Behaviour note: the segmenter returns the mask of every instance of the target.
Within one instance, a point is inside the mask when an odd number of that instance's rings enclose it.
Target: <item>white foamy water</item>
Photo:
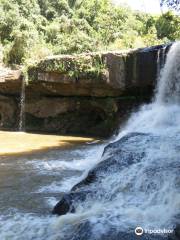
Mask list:
[[[21,132],[25,131],[24,127],[24,123],[25,119],[24,120],[25,116],[25,91],[26,83],[24,78],[22,78],[21,94],[20,97],[20,109],[19,124],[19,129],[17,129]]]
[[[37,158],[31,156],[29,160],[25,158],[9,160],[5,159],[1,164],[1,170],[6,173],[4,178],[8,179],[1,184],[6,186],[6,193],[2,199],[2,203],[1,206],[3,210],[0,214],[0,240],[31,240],[35,239],[40,240],[58,240],[63,238],[63,232],[57,227],[58,217],[52,216],[51,211],[60,198],[62,193],[70,191],[72,187],[87,176],[89,170],[94,166],[96,162],[100,161],[102,153],[104,148],[104,144],[93,144],[84,144],[71,149],[57,151],[44,155],[40,154]],[[13,179],[9,178],[8,170],[13,177]],[[40,213],[31,213],[31,209],[36,211]],[[13,189],[18,189],[14,194]],[[22,183],[26,189],[22,188]],[[22,209],[17,207],[22,205]],[[1,181],[5,180],[2,176]],[[9,204],[11,208],[7,208]]]
[[[99,180],[92,187],[100,193],[96,195],[96,199],[90,197],[82,204],[76,206],[76,212],[73,216],[73,221],[87,222],[87,220],[92,224],[94,237],[101,239],[101,233],[107,232],[111,229],[115,229],[123,231],[128,231],[128,229],[135,229],[136,226],[141,226],[147,229],[157,229],[162,228],[172,229],[178,220],[178,215],[180,212],[180,178],[179,174],[180,166],[180,108],[180,42],[176,42],[171,48],[168,54],[165,66],[161,73],[156,95],[155,101],[148,105],[142,106],[140,110],[131,116],[123,130],[119,134],[115,140],[118,140],[128,133],[135,132],[145,133],[153,136],[148,140],[142,138],[137,142],[129,141],[131,151],[144,153],[142,160],[118,171],[102,174]],[[59,227],[64,227],[64,223],[72,225],[72,214],[69,215],[63,216],[59,219]],[[93,213],[89,215],[90,208]]]
[[[67,178],[67,177],[61,180],[62,181],[57,181],[53,182],[50,184],[46,186],[44,186],[39,189],[38,189],[37,193],[42,193],[46,192],[49,193],[58,192],[56,193],[61,192],[61,193],[64,192],[69,192],[73,186],[77,184],[79,182],[85,177],[83,173],[80,177],[73,177]]]
[[[101,160],[102,153],[104,149],[105,144],[100,144],[102,145],[92,146],[88,146],[84,151],[83,149],[79,150],[74,150],[73,153],[72,157],[68,161],[55,159],[45,160],[36,160],[28,161],[27,163],[28,165],[32,165],[34,169],[37,169],[39,173],[46,175],[50,174],[53,172],[52,171],[57,174],[57,177],[61,171],[68,171],[70,170],[75,171],[79,171],[80,173],[75,176],[67,177],[67,176],[62,179],[59,181],[57,180],[48,185],[44,186],[37,190],[37,193],[41,193],[45,192],[49,193],[54,192],[66,192],[70,191],[72,187],[82,180],[87,176],[89,170],[97,163]]]
[[[67,161],[68,160],[63,161],[61,158],[61,160],[57,159],[59,158],[47,160],[49,159],[43,160],[39,159],[30,161],[27,162],[27,164],[33,165],[34,168],[37,169],[43,173],[43,171],[46,175],[48,171],[50,172],[56,170],[56,171],[63,170],[77,170],[81,171],[88,170],[94,166],[100,159],[104,148],[103,146],[105,145],[99,145],[95,146],[88,146],[84,151],[83,149],[79,150],[74,150],[73,152],[73,156]]]
[[[72,236],[66,239],[70,240],[76,233],[72,231],[78,225],[87,221],[92,225],[92,238],[88,239],[102,239],[101,235],[112,229],[116,229],[127,232],[131,229],[140,226],[149,229],[153,229],[166,228],[171,229],[178,220],[177,216],[180,212],[180,181],[179,172],[180,166],[179,162],[180,150],[180,76],[180,42],[173,44],[168,54],[167,60],[158,85],[155,101],[148,105],[142,106],[140,110],[131,116],[123,130],[119,134],[115,140],[118,140],[127,133],[135,132],[148,133],[147,138],[139,138],[137,142],[129,139],[124,151],[128,153],[129,149],[135,153],[143,153],[142,159],[126,167],[109,172],[102,173],[95,183],[86,189],[96,190],[95,197],[90,196],[83,202],[75,204],[76,212],[73,214],[70,213],[60,217],[56,217],[49,215],[40,215],[23,213],[17,210],[14,214],[1,215],[0,220],[0,240],[34,240],[56,240],[63,239],[68,232]],[[80,171],[82,174],[74,176],[63,176],[60,181],[54,180],[48,185],[45,184],[36,191],[39,193],[52,193],[53,189],[57,192],[69,191],[72,186],[87,175],[87,171],[100,161],[100,157],[103,151],[104,146],[98,147],[91,146],[83,152],[73,152],[79,157],[72,157],[69,161],[54,159],[50,161],[34,160],[27,162],[37,173],[48,177],[50,173],[54,172],[54,174],[60,177],[63,171]],[[46,203],[50,207],[55,203],[57,197],[47,196]]]
[[[1,240],[28,240],[37,239],[37,240],[41,239],[46,240],[44,239],[53,240],[57,240],[61,239],[62,235],[58,228],[57,230],[54,226],[57,220],[57,217],[48,216],[39,216],[31,214],[25,214],[17,212],[15,212],[13,217],[12,215],[6,216],[0,216],[0,234]]]
[[[160,75],[160,79],[158,83],[156,92],[155,101],[148,105],[142,106],[140,110],[136,113],[131,116],[122,132],[121,131],[116,139],[118,139],[123,135],[127,133],[132,132],[154,133],[164,135],[169,135],[178,134],[180,130],[180,124],[179,126],[180,118],[180,41],[173,44],[170,50],[164,67],[161,71]]]

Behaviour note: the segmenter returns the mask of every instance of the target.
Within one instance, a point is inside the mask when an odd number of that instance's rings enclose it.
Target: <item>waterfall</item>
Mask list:
[[[142,206],[146,206],[143,213],[144,217],[148,216],[150,208],[152,219],[148,218],[141,224],[145,226],[152,225],[149,227],[153,228],[153,224],[149,223],[153,220],[155,225],[154,228],[158,226],[160,227],[167,226],[174,221],[178,221],[175,216],[179,214],[180,204],[180,188],[179,181],[180,183],[179,171],[180,165],[179,161],[180,151],[180,73],[180,42],[175,42],[171,47],[168,53],[165,61],[165,48],[158,53],[159,67],[159,80],[157,85],[157,89],[154,101],[150,104],[142,106],[139,111],[133,114],[128,121],[123,131],[120,132],[116,139],[117,140],[121,139],[124,136],[133,132],[138,132],[152,135],[153,136],[158,139],[156,147],[152,147],[154,140],[152,139],[147,145],[142,139],[142,144],[143,152],[147,155],[142,162],[141,169],[137,170],[135,165],[130,172],[130,170],[124,172],[124,179],[130,178],[134,179],[135,172],[141,174],[140,178],[135,177],[134,189],[135,187],[138,195],[141,191],[137,192],[137,185],[142,187],[147,184],[154,186],[154,189],[161,185],[161,188],[148,196],[148,191],[146,195],[147,199],[138,210],[143,209]],[[151,172],[152,168],[154,172],[147,177],[145,173],[146,171]],[[157,217],[160,211],[162,215],[160,218]],[[126,181],[122,180],[124,185]],[[153,176],[153,180],[149,179]],[[163,204],[165,200],[167,204]],[[159,207],[156,209],[156,204]],[[156,221],[158,218],[159,224]]]
[[[111,236],[107,239],[134,239],[132,234],[129,238],[122,237],[119,232],[129,233],[139,226],[145,229],[173,229],[175,225],[179,220],[180,208],[180,177],[179,173],[180,165],[179,159],[180,153],[180,75],[180,41],[173,45],[168,53],[165,65],[158,83],[156,96],[154,101],[150,104],[142,106],[139,111],[133,114],[128,121],[123,131],[121,130],[115,141],[110,144],[105,150],[101,162],[94,168],[95,180],[91,183],[80,186],[76,191],[76,200],[79,192],[80,199],[74,201],[75,213],[62,216],[58,220],[57,225],[59,229],[64,229],[64,233],[72,233],[68,226],[74,226],[78,223],[82,223],[80,230],[73,228],[72,232],[77,231],[74,240],[79,239],[78,234],[88,240],[97,239],[106,239],[106,236]],[[83,192],[88,192],[85,202],[81,200]],[[156,238],[149,237],[148,239],[162,239],[158,234]],[[67,236],[68,240],[73,236]]]
[[[180,108],[179,104],[180,100],[180,42],[175,42],[171,47],[167,55],[166,60],[163,69],[161,69],[159,78],[158,83],[156,89],[156,94],[153,102],[147,105],[143,105],[137,113],[132,114],[125,127],[123,132],[120,132],[116,139],[121,138],[124,134],[135,131],[139,132],[152,133],[150,132],[156,133],[167,134],[167,132],[172,133],[171,131],[177,132],[180,128],[179,124],[180,116]]]
[[[24,77],[22,77],[21,91],[20,96],[20,109],[19,124],[19,131],[22,132],[25,130],[25,125],[24,127],[25,123],[25,89],[26,83]]]
[[[166,62],[158,80],[156,95],[152,103],[141,106],[138,112],[133,113],[122,130],[119,131],[119,135],[109,143],[105,142],[102,147],[98,145],[89,150],[89,146],[84,146],[73,151],[69,149],[57,152],[43,154],[42,159],[38,160],[39,154],[29,159],[13,159],[12,171],[14,176],[18,175],[18,180],[13,190],[19,189],[19,177],[21,168],[26,184],[28,173],[33,181],[29,186],[24,186],[25,197],[22,203],[29,202],[24,211],[21,201],[22,189],[19,195],[13,193],[10,187],[12,183],[3,175],[2,187],[7,186],[6,191],[15,196],[15,198],[5,194],[4,199],[9,198],[12,209],[5,209],[4,213],[0,215],[0,225],[1,239],[27,239],[52,240],[56,239],[69,240],[133,240],[137,239],[150,240],[164,240],[171,239],[165,234],[150,234],[136,237],[135,232],[136,227],[143,227],[145,235],[147,230],[153,231],[166,229],[169,233],[180,221],[180,113],[180,42],[175,42],[166,56]],[[46,200],[54,201],[61,196],[64,189],[68,190],[62,200],[62,208],[64,212],[70,206],[73,211],[59,217],[49,214],[49,209],[46,204]],[[22,85],[21,100],[20,129],[23,130],[24,120],[25,96],[25,84],[23,80]],[[95,164],[97,165],[91,169],[87,178],[69,192],[70,184],[75,184],[77,179],[82,179],[88,175],[87,171]],[[37,185],[41,186],[42,179],[46,179],[45,184],[52,179],[56,180],[53,184],[36,189]],[[5,164],[11,175],[10,162],[5,159],[1,166],[4,172]],[[163,57],[163,50],[159,54],[159,70]],[[35,205],[34,214],[28,213],[31,207]],[[78,171],[87,170],[80,177]],[[16,209],[17,204],[22,206],[22,210]],[[30,194],[34,194],[34,199],[30,199]],[[75,169],[77,176],[73,176]],[[40,210],[42,214],[35,214]],[[44,190],[46,195],[41,195]],[[27,170],[23,164],[28,166]]]
[[[167,46],[163,46],[165,47],[158,49],[157,54],[157,77],[160,78],[161,69],[164,67],[166,55],[166,50]]]
[[[158,87],[157,102],[160,103],[176,103],[178,104],[180,100],[180,42],[177,42],[171,47],[164,69],[163,69],[160,81]]]

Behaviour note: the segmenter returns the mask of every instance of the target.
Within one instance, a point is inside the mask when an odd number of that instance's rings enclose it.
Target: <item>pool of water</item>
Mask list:
[[[104,148],[104,143],[97,143],[92,140],[86,139],[80,142],[70,139],[66,139],[67,146],[53,148],[52,146],[48,149],[46,145],[46,150],[41,149],[41,151],[28,151],[15,154],[10,149],[11,155],[4,153],[0,155],[0,239],[3,240],[43,239],[60,239],[62,230],[57,227],[59,217],[51,215],[52,207],[59,201],[63,193],[67,192],[88,173],[86,172],[99,161]]]

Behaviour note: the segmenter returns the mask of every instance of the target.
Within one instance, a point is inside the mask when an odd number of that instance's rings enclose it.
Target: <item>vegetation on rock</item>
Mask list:
[[[37,80],[37,73],[38,71],[47,72],[53,72],[63,74],[67,76],[71,77],[77,80],[81,78],[90,79],[95,79],[93,80],[101,79],[106,72],[106,67],[104,61],[103,63],[102,55],[96,54],[82,54],[84,55],[67,56],[63,56],[63,57],[59,56],[51,58],[48,58],[42,61],[41,61],[33,66],[29,66],[29,73],[30,77],[29,81],[36,80]]]

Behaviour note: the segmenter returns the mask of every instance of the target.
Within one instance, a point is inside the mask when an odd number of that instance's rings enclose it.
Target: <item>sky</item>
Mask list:
[[[111,0],[116,4],[120,4],[124,3],[129,5],[132,9],[137,10],[138,10],[149,13],[155,13],[153,14],[159,13],[161,12],[159,2],[159,0]]]

